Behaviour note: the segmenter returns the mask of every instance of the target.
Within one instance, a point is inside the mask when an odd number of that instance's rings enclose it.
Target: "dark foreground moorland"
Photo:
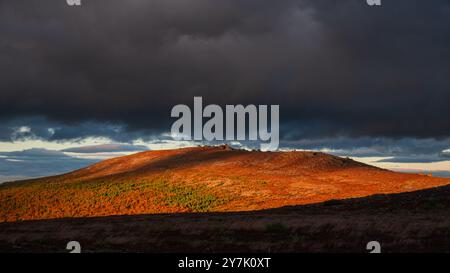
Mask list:
[[[0,223],[0,252],[69,252],[65,249],[68,241],[76,240],[80,242],[83,252],[151,252],[155,253],[186,252],[263,252],[267,253],[290,252],[367,252],[366,247],[367,241],[380,241],[383,252],[450,252],[450,186],[405,193],[386,195],[378,195],[362,198],[343,200],[333,200],[323,203],[250,212],[200,213],[190,213],[79,218]]]

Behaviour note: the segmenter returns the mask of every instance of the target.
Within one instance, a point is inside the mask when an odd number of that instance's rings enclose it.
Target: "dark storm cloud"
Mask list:
[[[450,147],[450,138],[442,139],[425,138],[421,139],[417,138],[406,138],[398,139],[382,137],[377,138],[373,137],[362,137],[356,138],[340,137],[334,138],[321,138],[303,139],[292,141],[285,141],[281,144],[281,148],[292,148],[312,150],[323,150],[334,155],[346,157],[382,157],[378,162],[409,163],[428,163],[444,161],[448,161],[450,157],[450,153],[446,150]]]
[[[446,152],[442,152],[450,147],[450,139],[446,139],[438,140],[430,138],[426,139],[409,138],[395,139],[382,137],[384,138],[363,137],[359,138],[338,137],[336,138],[322,138],[304,139],[293,141],[286,141],[282,144],[282,148],[322,149],[331,149],[335,150],[337,154],[345,156],[349,155],[365,157],[366,156],[392,156],[399,157],[419,155],[437,155],[441,157],[445,157]]]
[[[230,104],[281,104],[282,139],[289,141],[345,135],[353,137],[391,137],[442,138],[450,136],[449,108],[450,94],[450,3],[445,0],[424,1],[416,0],[384,1],[382,7],[368,7],[364,0],[333,1],[317,0],[280,1],[264,0],[229,0],[225,1],[187,0],[85,0],[82,7],[68,7],[63,0],[15,0],[0,2],[0,118],[3,123],[25,116],[43,116],[65,128],[49,136],[45,125],[39,134],[47,138],[62,139],[101,135],[129,138],[142,134],[168,131],[170,127],[169,113],[172,106],[181,103],[192,105],[193,95],[203,95],[205,103]],[[0,130],[0,139],[10,138],[12,128]],[[111,127],[95,126],[96,122],[122,126],[118,131]]]
[[[124,123],[117,123],[93,121],[89,120],[83,121],[60,122],[48,119],[40,116],[31,117],[11,118],[0,123],[0,141],[21,141],[32,140],[63,141],[70,141],[74,142],[81,141],[88,137],[106,137],[114,141],[125,143],[138,139],[147,140],[162,139],[166,139],[169,137],[156,134],[154,130],[139,129],[131,130],[127,130],[128,126]]]

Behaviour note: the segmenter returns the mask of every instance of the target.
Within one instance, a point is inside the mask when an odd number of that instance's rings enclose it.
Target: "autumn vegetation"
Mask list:
[[[331,200],[361,197],[382,193],[396,193],[412,191],[450,184],[448,179],[412,174],[397,173],[377,168],[347,159],[316,152],[267,152],[236,150],[226,146],[217,147],[199,147],[160,151],[148,151],[128,156],[111,159],[71,173],[53,177],[4,184],[0,186],[0,221],[9,222],[26,220],[77,217],[84,217],[185,212],[202,212],[249,211],[305,204],[317,203]],[[274,224],[266,228],[270,230],[282,230],[283,226]]]

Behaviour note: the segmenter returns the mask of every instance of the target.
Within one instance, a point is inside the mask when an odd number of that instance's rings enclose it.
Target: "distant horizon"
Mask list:
[[[224,142],[210,145],[206,144],[198,144],[192,143],[189,145],[177,146],[161,147],[153,146],[153,148],[143,145],[133,145],[122,143],[114,143],[78,146],[73,146],[56,150],[41,148],[31,148],[20,151],[9,152],[0,152],[0,162],[6,160],[10,165],[18,165],[16,173],[12,173],[8,175],[0,175],[0,183],[11,182],[45,177],[62,174],[87,167],[107,159],[129,155],[145,151],[167,150],[192,147],[207,146],[229,145],[234,148],[249,150],[257,150],[257,149]],[[388,157],[352,156],[350,153],[346,154],[341,151],[305,149],[291,149],[283,148],[278,152],[305,151],[321,152],[345,158],[348,157],[356,161],[377,167],[403,173],[431,174],[437,177],[450,178],[450,172],[445,169],[450,167],[450,160],[437,162],[427,162],[417,163],[411,162],[405,163],[399,162],[395,162],[395,157]],[[23,170],[20,165],[27,161],[32,165],[35,159],[39,160],[41,165],[45,160],[49,164],[43,164],[41,169],[35,167],[34,175],[30,176],[22,176]],[[65,157],[66,163],[58,167],[51,163],[56,161],[61,163],[61,157]]]

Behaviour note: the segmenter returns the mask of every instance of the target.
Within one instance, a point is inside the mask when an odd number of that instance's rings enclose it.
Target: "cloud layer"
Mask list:
[[[193,95],[202,95],[206,103],[229,104],[280,104],[283,139],[298,139],[310,137],[332,137],[337,135],[394,137],[441,138],[450,136],[449,108],[450,94],[449,64],[450,54],[450,2],[443,0],[430,1],[410,0],[388,1],[380,8],[368,7],[364,1],[289,0],[285,1],[257,0],[242,1],[170,0],[129,0],[105,0],[85,1],[81,8],[70,8],[62,1],[17,0],[0,2],[0,64],[1,82],[0,118],[5,122],[14,118],[26,116],[44,116],[54,123],[75,124],[97,121],[123,125],[126,131],[164,132],[170,128],[170,108],[178,103],[192,104]],[[83,137],[86,132],[97,135],[109,133],[82,126],[82,130],[60,131],[67,138]]]

